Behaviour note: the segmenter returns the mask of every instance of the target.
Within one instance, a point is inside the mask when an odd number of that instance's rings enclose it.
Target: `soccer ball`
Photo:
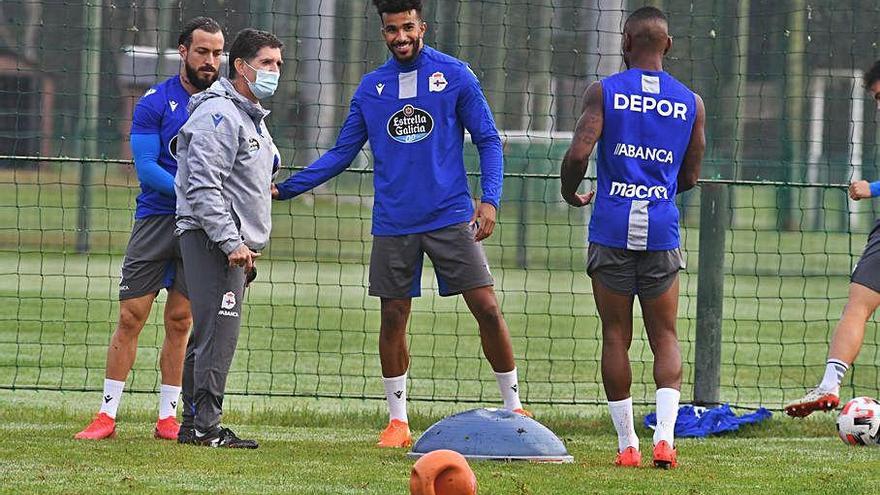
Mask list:
[[[872,398],[866,397],[857,397],[848,402],[843,408],[837,419],[837,428],[840,438],[846,443],[852,445],[865,445],[876,446],[880,445],[880,402]]]

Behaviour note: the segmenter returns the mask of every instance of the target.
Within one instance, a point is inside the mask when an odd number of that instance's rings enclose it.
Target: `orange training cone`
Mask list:
[[[412,495],[477,495],[477,483],[476,478],[467,461],[461,454],[451,450],[436,450],[422,456],[413,466],[410,481],[410,491]]]

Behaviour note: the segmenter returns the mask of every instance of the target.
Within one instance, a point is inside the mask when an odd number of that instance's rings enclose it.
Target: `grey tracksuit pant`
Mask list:
[[[221,419],[223,400],[227,377],[235,351],[240,329],[245,276],[243,267],[229,267],[227,257],[216,243],[212,242],[202,230],[189,230],[182,233],[180,239],[180,248],[188,284],[193,318],[193,329],[188,344],[184,362],[182,392],[184,405],[183,427],[194,426],[200,433],[212,433],[216,431]]]

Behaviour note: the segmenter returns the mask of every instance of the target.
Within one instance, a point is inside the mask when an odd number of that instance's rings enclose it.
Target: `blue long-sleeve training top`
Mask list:
[[[130,134],[130,144],[138,179],[142,187],[149,188],[171,198],[175,198],[174,183],[174,176],[157,163],[161,148],[161,140],[159,134]]]
[[[187,107],[190,97],[189,93],[183,87],[179,76],[176,75],[150,88],[135,105],[131,127],[131,147],[141,189],[141,193],[137,196],[136,219],[154,215],[174,215],[176,204],[173,183],[177,168],[176,151],[177,133],[188,117]]]
[[[482,201],[498,207],[502,191],[503,159],[501,142],[493,117],[476,76],[464,62],[426,46],[412,63],[402,64],[392,57],[378,69],[364,76],[351,101],[350,110],[334,147],[305,169],[278,185],[279,199],[292,198],[325,182],[345,170],[368,139],[374,159],[374,198],[372,233],[378,236],[402,235],[430,231],[470,220],[474,210],[463,159],[464,129],[469,131],[480,156]]]

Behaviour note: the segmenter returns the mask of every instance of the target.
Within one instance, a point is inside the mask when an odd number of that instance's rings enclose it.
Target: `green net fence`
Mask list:
[[[152,85],[179,71],[176,41],[181,23],[197,15],[210,15],[222,23],[228,43],[239,29],[250,26],[271,30],[285,42],[285,67],[279,92],[265,103],[273,112],[268,122],[290,173],[331,147],[360,77],[387,57],[373,5],[364,0],[70,2],[7,0],[0,5],[0,230],[0,389],[101,390],[108,340],[118,319],[117,283],[138,189],[127,140],[133,103]],[[692,398],[695,377],[699,259],[708,250],[720,255],[723,290],[713,295],[723,305],[719,400],[740,405],[778,407],[816,383],[823,372],[829,337],[845,303],[850,273],[876,217],[875,204],[847,201],[844,185],[856,178],[877,179],[878,125],[858,77],[879,56],[873,33],[880,22],[880,7],[860,2],[653,1],[668,13],[674,44],[665,69],[701,94],[706,102],[708,147],[701,186],[679,197],[688,269],[682,274],[679,328],[684,361],[683,398]],[[501,304],[512,334],[527,403],[575,404],[604,402],[600,371],[601,331],[584,265],[589,209],[571,210],[559,198],[558,171],[587,83],[621,70],[620,29],[628,12],[645,3],[619,0],[426,1],[427,43],[469,62],[480,79],[504,136],[505,190],[497,231],[485,243]],[[382,398],[378,354],[378,301],[366,295],[372,198],[371,156],[367,148],[336,180],[291,202],[274,204],[272,244],[260,260],[260,277],[249,294],[228,391],[241,394],[357,398]],[[497,403],[497,387],[480,349],[476,325],[460,298],[438,298],[432,270],[427,269],[409,328],[412,358],[411,399]],[[164,332],[158,307],[140,336],[138,358],[127,389],[150,392],[158,388],[158,355]],[[875,395],[880,384],[880,340],[872,319],[860,357],[846,378],[842,396]],[[635,401],[653,401],[652,356],[643,332],[636,330],[631,353]],[[707,185],[716,186],[725,199],[724,215],[703,221],[723,222],[723,237],[700,236]],[[472,146],[464,151],[476,187],[478,166]]]

